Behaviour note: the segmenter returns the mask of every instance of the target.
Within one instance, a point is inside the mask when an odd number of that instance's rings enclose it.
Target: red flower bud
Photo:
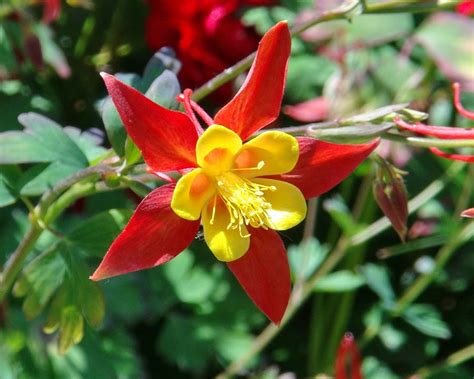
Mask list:
[[[353,333],[346,333],[343,337],[339,346],[336,357],[335,370],[335,379],[363,379],[361,371],[361,361],[360,354],[358,350],[357,345],[352,334]]]
[[[390,221],[393,227],[400,237],[402,241],[405,241],[407,233],[408,204],[407,193],[402,177],[396,168],[385,161],[381,159],[380,162],[384,162],[377,168],[377,177],[374,182],[373,189],[375,199],[381,209]]]

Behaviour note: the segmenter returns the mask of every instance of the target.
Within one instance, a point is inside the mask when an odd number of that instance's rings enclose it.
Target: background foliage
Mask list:
[[[199,237],[187,251],[163,267],[93,283],[87,278],[127,221],[141,196],[158,183],[144,172],[137,149],[127,137],[97,72],[123,73],[118,76],[163,106],[178,108],[180,62],[169,48],[155,53],[147,48],[144,35],[148,7],[143,1],[70,1],[64,2],[59,19],[49,24],[41,22],[42,6],[16,0],[0,3],[0,263],[4,264],[30,228],[32,211],[40,196],[63,179],[86,168],[123,157],[123,178],[106,170],[74,185],[53,204],[43,201],[39,209],[47,225],[26,260],[12,290],[0,306],[0,373],[2,378],[61,378],[212,377],[243,357],[249,358],[237,365],[241,375],[272,379],[285,371],[299,377],[332,372],[337,348],[344,331],[352,330],[361,348],[364,378],[397,378],[414,374],[432,378],[472,378],[474,300],[471,295],[474,288],[473,224],[459,218],[460,211],[473,206],[474,167],[436,157],[425,149],[387,141],[379,153],[409,174],[403,177],[414,212],[409,217],[408,243],[401,244],[395,231],[389,228],[371,194],[375,163],[367,161],[341,185],[309,206],[317,215],[311,228],[302,226],[285,233],[297,302],[295,313],[285,326],[276,331],[255,307],[223,265],[215,260]],[[429,124],[473,127],[473,122],[457,115],[452,106],[451,81],[460,81],[465,91],[461,99],[466,108],[474,110],[474,55],[472,18],[451,11],[429,1],[407,6],[401,2],[389,2],[405,13],[365,12],[361,4],[344,14],[351,19],[323,22],[294,38],[284,102],[287,106],[318,98],[321,106],[311,108],[310,121],[332,120],[370,111],[388,104],[411,102],[411,108],[429,113]],[[345,1],[281,1],[270,6],[240,7],[236,15],[260,34],[283,18],[296,25],[337,9]],[[297,125],[302,113],[286,106],[277,126]],[[316,278],[307,299],[297,297],[310,278]],[[218,99],[211,96],[202,102],[209,110],[218,105]],[[366,1],[366,5],[383,6],[386,1]],[[273,337],[267,345],[262,330]],[[337,256],[337,264],[327,266]]]

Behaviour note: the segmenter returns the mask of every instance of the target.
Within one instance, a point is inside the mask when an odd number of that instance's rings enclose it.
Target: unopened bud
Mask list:
[[[408,203],[406,187],[399,171],[387,162],[381,159],[381,163],[377,169],[377,175],[373,187],[374,196],[377,203],[385,215],[390,221],[393,227],[400,237],[402,241],[405,241],[407,233]]]
[[[361,366],[361,359],[359,351],[353,335],[350,333],[345,333],[340,343],[337,353],[336,357],[335,370],[335,379],[362,379]]]

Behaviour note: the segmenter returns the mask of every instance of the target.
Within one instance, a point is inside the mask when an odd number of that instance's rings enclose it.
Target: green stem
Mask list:
[[[435,259],[435,267],[431,272],[421,275],[415,281],[403,294],[396,303],[394,308],[389,316],[391,318],[396,318],[402,315],[407,308],[417,299],[439,275],[458,247],[474,236],[474,223],[470,223],[456,233],[454,233],[444,246],[439,251]],[[383,323],[376,326],[371,326],[367,327],[363,334],[359,342],[360,349],[364,348],[378,335]]]
[[[398,317],[418,298],[441,272],[455,251],[460,246],[474,235],[474,223],[468,223],[466,226],[452,236],[448,241],[439,251],[435,260],[435,267],[431,272],[421,275],[417,279],[405,292],[397,302],[393,311],[392,312],[392,317]]]
[[[448,367],[457,366],[469,360],[474,359],[474,344],[472,344],[452,354],[446,359],[442,362],[433,366],[429,367],[422,368],[415,374],[409,377],[417,378],[421,379],[430,377],[437,372]]]
[[[16,249],[10,257],[7,262],[0,277],[0,305],[2,302],[6,295],[13,284],[17,276],[21,269],[22,265],[28,254],[33,248],[36,242],[42,233],[43,231],[37,223],[32,222],[28,231]]]
[[[200,87],[195,90],[192,97],[196,101],[201,100],[229,81],[235,78],[242,73],[249,69],[256,56],[256,52],[254,52],[216,76]],[[309,28],[318,24],[319,23],[331,20],[347,18],[348,13],[357,7],[360,2],[357,0],[352,0],[337,9],[327,12],[326,12],[318,17],[292,29],[291,34],[294,37],[299,35]]]
[[[96,177],[98,174],[108,172],[114,169],[107,166],[95,166],[83,170],[77,173],[72,175],[59,183],[43,195],[34,211],[30,213],[31,224],[28,231],[16,249],[9,258],[5,265],[0,277],[0,304],[10,289],[21,269],[23,263],[33,248],[36,242],[43,232],[48,229],[48,224],[52,223],[62,212],[76,200],[81,197],[89,195],[97,190],[95,183],[80,184],[79,182],[91,177]],[[101,187],[101,190],[111,190],[105,187]]]

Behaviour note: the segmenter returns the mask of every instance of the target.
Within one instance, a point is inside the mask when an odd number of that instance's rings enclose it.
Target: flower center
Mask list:
[[[226,229],[235,229],[239,228],[240,233],[242,237],[248,237],[249,235],[243,235],[242,230],[242,225],[249,225],[255,228],[260,227],[267,229],[267,225],[271,227],[271,223],[267,213],[272,207],[270,203],[265,200],[264,191],[274,191],[277,189],[273,186],[266,186],[254,183],[248,179],[235,174],[230,171],[216,177],[216,181],[219,194],[227,208],[230,216],[230,221]]]

